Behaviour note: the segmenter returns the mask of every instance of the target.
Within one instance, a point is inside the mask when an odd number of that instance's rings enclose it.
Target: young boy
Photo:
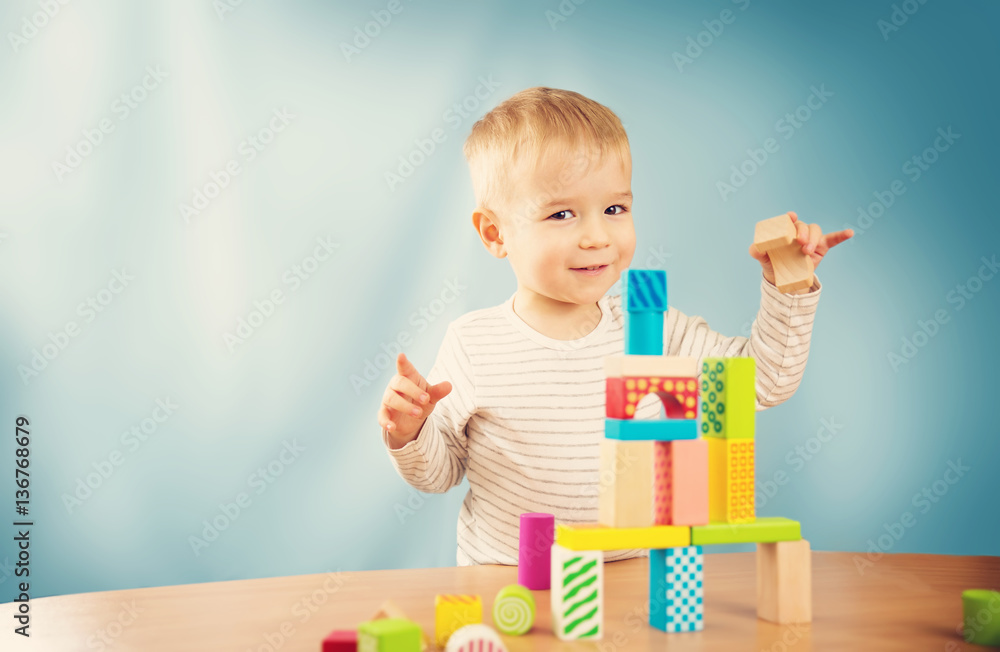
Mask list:
[[[603,436],[605,391],[604,357],[623,353],[623,316],[620,295],[604,296],[631,264],[636,245],[631,210],[631,160],[628,140],[620,121],[609,109],[576,93],[540,87],[522,91],[493,109],[474,125],[464,147],[478,204],[471,219],[487,250],[498,258],[508,257],[517,279],[517,291],[502,305],[470,312],[451,323],[426,381],[402,353],[397,358],[398,373],[389,381],[378,415],[384,443],[399,474],[418,491],[444,493],[468,475],[470,486],[458,518],[458,564],[517,564],[519,515],[525,512],[552,512],[558,522],[595,522],[598,516],[599,443]],[[761,307],[748,338],[723,336],[710,330],[702,318],[686,316],[670,306],[664,317],[664,355],[689,357],[750,356],[756,358],[758,410],[779,404],[794,394],[803,374],[821,285],[788,296],[777,291],[768,256],[749,248],[763,268]],[[824,236],[817,224],[805,225],[792,213],[802,250],[818,264],[830,248],[854,235],[850,230]],[[650,394],[641,402],[634,418],[657,418],[660,399]],[[635,550],[607,554],[608,561],[646,554]]]

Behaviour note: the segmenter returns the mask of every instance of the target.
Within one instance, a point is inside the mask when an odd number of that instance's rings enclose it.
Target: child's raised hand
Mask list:
[[[379,423],[389,434],[391,439],[401,446],[415,438],[424,422],[439,401],[451,392],[453,386],[446,380],[431,387],[402,352],[397,357],[397,372],[390,381],[384,395],[378,414]]]
[[[802,252],[812,258],[815,269],[830,249],[852,237],[855,233],[850,229],[844,230],[824,235],[818,224],[809,224],[799,221],[795,212],[789,212],[788,214],[798,230],[796,240],[802,247]],[[771,284],[775,284],[774,270],[767,253],[758,251],[756,246],[752,244],[749,249],[749,254],[761,264],[764,276]]]

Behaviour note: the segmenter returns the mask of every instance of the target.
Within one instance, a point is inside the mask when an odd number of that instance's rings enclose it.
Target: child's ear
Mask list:
[[[480,207],[473,212],[472,219],[473,224],[484,245],[491,254],[498,258],[506,257],[507,253],[504,243],[503,236],[500,229],[500,222],[496,215],[490,210]]]

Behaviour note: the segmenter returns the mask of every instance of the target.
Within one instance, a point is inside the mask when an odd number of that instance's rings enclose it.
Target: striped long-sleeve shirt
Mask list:
[[[624,320],[620,295],[607,295],[598,302],[602,316],[592,331],[576,340],[555,340],[533,330],[513,311],[513,296],[501,305],[470,312],[450,323],[436,360],[426,378],[431,385],[447,379],[454,389],[437,404],[415,439],[397,450],[389,449],[386,431],[381,434],[395,468],[410,485],[423,492],[442,493],[459,484],[467,474],[470,484],[458,517],[457,564],[517,564],[519,517],[524,512],[554,513],[557,523],[595,522],[598,518],[599,444],[604,435],[605,401],[604,358],[624,352]],[[686,316],[670,306],[664,316],[664,355],[699,358],[749,356],[756,358],[757,410],[785,402],[797,388],[804,372],[820,289],[818,280],[809,294],[785,295],[762,279],[762,302],[749,337],[726,337],[711,330],[703,318]],[[641,399],[634,418],[657,418],[661,403],[654,394]],[[643,555],[646,551],[630,550],[606,554],[608,561]]]

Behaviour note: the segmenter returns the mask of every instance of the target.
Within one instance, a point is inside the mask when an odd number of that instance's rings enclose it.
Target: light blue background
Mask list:
[[[833,252],[818,270],[824,286],[806,379],[792,401],[758,416],[759,514],[798,518],[815,549],[984,555],[1000,551],[995,505],[998,283],[989,279],[960,304],[952,293],[1000,251],[996,207],[996,2],[926,3],[885,36],[877,24],[894,13],[891,2],[622,3],[590,0],[554,24],[559,2],[409,2],[350,62],[340,48],[387,2],[335,3],[249,0],[221,17],[209,1],[134,3],[118,0],[71,2],[19,47],[9,41],[39,4],[21,0],[0,7],[0,285],[0,413],[4,430],[2,600],[12,599],[13,421],[21,413],[32,421],[32,593],[37,596],[109,589],[318,572],[454,564],[456,514],[465,488],[440,496],[418,496],[396,475],[380,442],[375,412],[391,370],[378,370],[368,386],[351,385],[401,335],[418,368],[429,370],[448,322],[468,311],[501,303],[516,288],[509,265],[486,254],[469,223],[474,201],[460,147],[475,119],[518,90],[541,84],[576,90],[616,110],[631,136],[638,249],[633,265],[668,269],[672,304],[727,334],[748,333],[759,302],[759,266],[747,254],[754,222],[790,210],[830,231],[853,225],[859,235]],[[178,208],[233,158],[242,171],[188,224]],[[276,288],[286,299],[233,353],[222,337]],[[781,145],[738,191],[723,200],[716,186],[771,136]],[[447,135],[425,162],[391,192],[385,174],[437,127]],[[188,541],[242,491],[251,499],[232,524],[196,556]],[[60,181],[52,165],[106,117],[116,128]],[[18,370],[72,319],[81,331],[27,384]],[[80,506],[68,511],[62,499],[117,449],[123,461]],[[340,246],[297,290],[282,279],[325,236]],[[89,324],[77,310],[123,268],[135,279]],[[120,439],[167,397],[179,407],[136,451]],[[901,168],[949,127],[962,136],[914,181]],[[160,66],[169,75],[125,118],[112,104],[142,81],[148,66]],[[295,116],[251,162],[239,144],[266,126],[277,108]],[[814,85],[834,94],[786,139],[776,123],[808,100]],[[888,360],[939,309],[947,320],[897,369]],[[862,230],[857,215],[897,178],[907,190]],[[446,112],[475,93],[482,78],[499,84],[465,119]],[[680,69],[673,57],[701,34],[704,50]],[[253,473],[269,464],[283,472],[270,484],[255,484]],[[943,483],[950,461],[970,467],[954,484]],[[880,544],[906,511],[916,523]],[[727,8],[734,19],[715,37],[707,31]],[[912,501],[938,481],[937,503]],[[305,450],[279,463],[284,441]],[[441,293],[455,281],[463,288],[449,303]],[[776,472],[788,482],[765,493]],[[837,434],[816,436],[830,422]]]

